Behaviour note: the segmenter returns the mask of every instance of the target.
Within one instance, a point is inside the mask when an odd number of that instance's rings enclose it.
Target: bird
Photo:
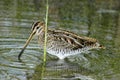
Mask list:
[[[47,36],[46,49],[47,53],[48,53],[52,55],[56,56],[60,59],[63,59],[67,57],[72,55],[76,55],[81,53],[85,53],[83,52],[88,51],[92,49],[105,49],[105,47],[101,45],[97,39],[89,37],[84,36],[80,36],[75,33],[73,33],[73,32],[61,29],[56,29],[48,28],[47,31]],[[32,26],[31,33],[24,46],[18,56],[18,60],[21,60],[21,57],[28,44],[29,44],[32,39],[34,35],[38,36],[38,42],[40,46],[40,49],[44,49],[45,32],[45,28],[46,26],[44,21],[36,21],[38,22],[34,22]]]

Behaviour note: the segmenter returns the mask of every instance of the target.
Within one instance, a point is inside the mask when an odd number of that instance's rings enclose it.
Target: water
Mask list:
[[[30,33],[32,23],[39,20],[44,20],[45,16],[45,0],[1,0],[0,3],[0,80],[41,80],[39,79],[48,80],[119,80],[120,78],[120,46],[120,35],[119,37],[120,31],[120,4],[119,0],[109,0],[111,1],[103,0],[68,0],[49,0],[49,24],[48,22],[49,28],[60,28],[68,30],[76,33],[82,36],[87,36],[95,38],[99,40],[101,44],[102,44],[107,47],[106,48],[105,50],[101,49],[102,50],[91,50],[88,55],[88,53],[86,53],[69,57],[64,60],[58,60],[55,56],[47,55],[47,60],[46,65],[43,65],[43,50],[41,50],[40,51],[36,35],[29,45],[22,56],[22,62],[18,61],[17,57],[19,53]]]

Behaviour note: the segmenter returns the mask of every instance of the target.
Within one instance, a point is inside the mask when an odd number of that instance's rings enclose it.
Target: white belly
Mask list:
[[[82,52],[78,51],[70,51],[68,52],[64,51],[58,52],[60,51],[47,50],[48,53],[52,55],[56,56],[60,59],[63,59],[69,56],[79,54]]]
[[[91,47],[88,47],[84,48],[75,50],[65,49],[54,49],[56,48],[52,49],[47,49],[47,51],[49,54],[57,56],[59,59],[63,59],[69,56],[79,54],[87,51],[93,48]]]

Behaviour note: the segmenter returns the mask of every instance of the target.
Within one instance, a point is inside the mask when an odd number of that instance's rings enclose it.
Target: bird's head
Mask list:
[[[43,21],[40,21],[33,23],[31,31],[32,31],[31,35],[32,33],[38,35],[42,33],[44,31],[45,25]]]

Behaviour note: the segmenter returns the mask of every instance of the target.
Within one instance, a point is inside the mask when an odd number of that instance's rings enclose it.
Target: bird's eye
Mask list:
[[[39,27],[36,27],[37,30]]]

